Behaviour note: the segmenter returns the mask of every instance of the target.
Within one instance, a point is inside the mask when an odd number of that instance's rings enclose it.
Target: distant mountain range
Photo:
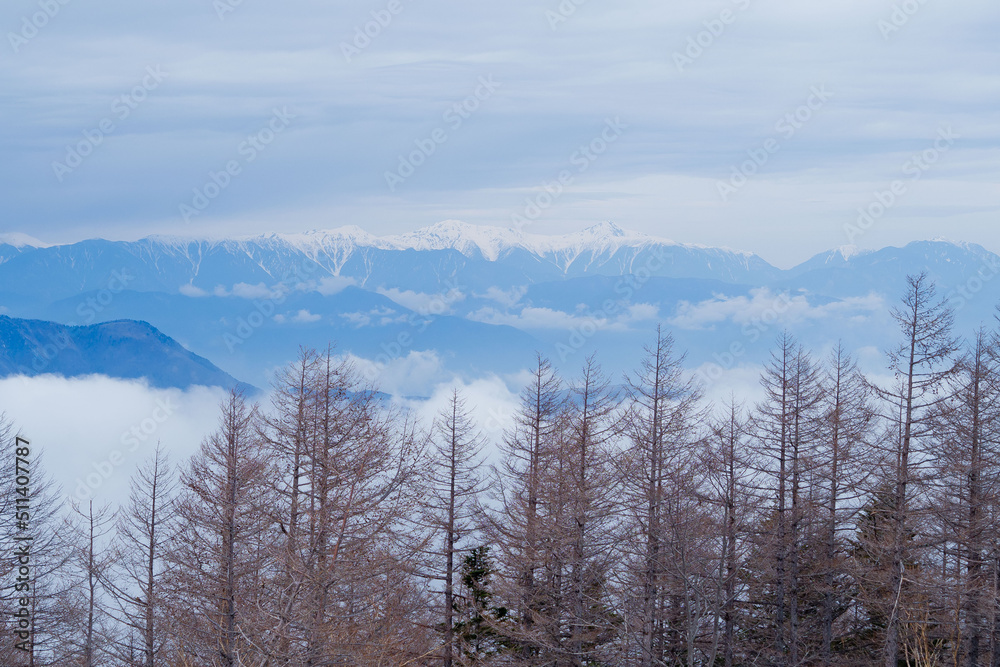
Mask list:
[[[46,321],[18,319],[0,315],[0,376],[21,375],[32,377],[49,373],[69,377],[79,377],[96,374],[129,379],[145,378],[152,386],[186,388],[193,385],[219,386],[242,389],[253,394],[256,388],[240,383],[207,360],[188,351],[147,323],[132,321],[115,321],[87,326],[70,327]]]
[[[401,288],[430,293],[440,292],[443,279],[453,278],[473,289],[503,288],[588,275],[624,275],[646,267],[656,276],[712,279],[751,283],[775,278],[780,272],[755,254],[682,244],[625,231],[607,222],[574,235],[550,237],[453,222],[445,222],[402,236],[375,237],[355,227],[298,234],[274,234],[242,239],[213,241],[152,237],[133,242],[94,240],[59,246],[35,247],[23,236],[20,245],[0,244],[0,285],[4,294],[56,299],[105,288],[116,272],[130,277],[128,290],[175,292],[182,288],[207,290],[242,283],[253,284],[335,277],[368,289]]]
[[[903,291],[906,275],[925,269],[956,308],[962,332],[990,319],[1000,293],[1000,257],[978,245],[936,240],[870,251],[845,246],[816,256],[792,269],[780,270],[752,253],[680,243],[627,231],[609,222],[570,235],[545,236],[448,221],[407,234],[377,237],[355,227],[295,234],[275,234],[217,241],[154,237],[132,242],[97,240],[51,246],[22,235],[0,236],[0,313],[82,326],[115,320],[144,320],[233,375],[263,387],[273,370],[293,358],[299,345],[322,347],[336,341],[339,350],[384,364],[416,354],[462,374],[509,373],[530,363],[536,349],[571,369],[593,350],[615,372],[634,366],[656,323],[666,325],[689,353],[690,366],[726,361],[733,345],[744,346],[729,365],[762,360],[778,331],[788,329],[819,350],[839,339],[859,348],[889,345],[895,332],[887,311]]]

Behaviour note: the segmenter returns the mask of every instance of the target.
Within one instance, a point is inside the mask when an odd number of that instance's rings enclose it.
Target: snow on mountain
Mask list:
[[[279,233],[214,240],[201,240],[172,236],[153,236],[133,242],[94,240],[48,247],[0,245],[0,294],[13,303],[16,299],[46,302],[116,285],[116,275],[128,275],[126,289],[142,292],[176,293],[183,287],[193,293],[230,293],[236,285],[318,289],[331,277],[370,290],[398,290],[434,295],[457,287],[466,295],[589,276],[647,275],[666,278],[712,280],[730,284],[806,288],[830,296],[875,286],[890,288],[913,267],[928,267],[944,286],[954,285],[996,256],[978,245],[936,241],[915,242],[903,248],[885,248],[874,252],[847,245],[818,255],[789,271],[781,271],[753,253],[674,242],[665,238],[627,230],[609,221],[566,235],[545,235],[449,220],[403,234],[376,236],[355,225],[293,234]],[[19,234],[9,240],[27,244],[30,240]]]
[[[842,245],[831,252],[838,254],[845,261],[849,260],[859,255],[870,253],[871,250],[861,248],[855,245]]]
[[[374,236],[355,226],[349,226],[326,230],[317,230],[301,234],[273,234],[252,239],[257,240],[265,238],[285,242],[300,249],[323,247],[375,248],[385,250],[408,250],[425,251],[456,250],[469,258],[478,254],[490,261],[497,261],[506,250],[521,249],[536,255],[573,252],[579,254],[589,251],[610,254],[623,247],[640,247],[651,244],[678,245],[672,241],[649,236],[638,232],[627,231],[610,222],[595,225],[578,232],[562,235],[525,234],[513,229],[491,226],[475,225],[456,220],[447,220],[414,231],[396,235]]]
[[[397,250],[410,249],[420,251],[454,249],[466,256],[474,256],[474,250],[490,261],[496,261],[502,252],[517,247],[524,247],[524,237],[513,230],[489,226],[479,226],[453,220],[449,220],[400,235],[383,238]]]
[[[612,222],[603,222],[574,233],[558,236],[532,235],[526,236],[524,248],[539,254],[555,252],[570,252],[578,254],[588,251],[611,254],[624,247],[636,248],[654,244],[673,246],[680,245],[672,241],[649,236],[643,233],[624,230]]]
[[[304,233],[290,234],[275,233],[247,238],[242,240],[263,243],[283,243],[300,250],[307,255],[312,256],[318,253],[328,252],[332,249],[350,249],[364,247],[383,249],[396,249],[397,245],[388,239],[371,234],[357,226],[350,225],[328,230],[312,230]]]
[[[51,247],[51,245],[27,234],[15,232],[5,233],[0,234],[0,244],[6,244],[18,248],[44,248]]]
[[[861,248],[855,245],[843,245],[834,249],[817,254],[791,270],[795,274],[799,274],[814,270],[837,267],[845,267],[853,261],[872,253],[872,250]]]
[[[506,353],[506,365],[538,348],[531,322],[545,321],[555,337],[566,335],[559,327],[577,322],[581,304],[598,313],[609,301],[652,310],[666,321],[682,301],[714,304],[724,298],[743,299],[754,288],[808,295],[812,303],[858,298],[877,292],[890,301],[902,293],[907,274],[926,269],[944,297],[957,294],[968,306],[958,313],[963,326],[992,316],[992,307],[1000,298],[1000,280],[993,280],[1000,258],[978,245],[928,240],[874,251],[845,246],[818,255],[791,270],[779,270],[752,253],[682,243],[626,230],[608,221],[567,235],[549,236],[447,220],[406,234],[376,236],[356,227],[212,240],[157,236],[130,242],[97,240],[47,247],[0,245],[0,308],[12,317],[90,323],[114,319],[146,320],[204,356],[220,360],[228,372],[261,381],[263,370],[285,363],[290,341],[321,347],[332,338],[369,360],[383,353],[381,345],[402,335],[412,336],[423,303],[445,307],[412,351],[444,350],[467,367],[486,368],[499,354],[482,355],[482,348]],[[705,359],[742,336],[739,328],[721,326],[714,334],[680,332],[681,342]],[[647,325],[645,319],[617,328],[601,332],[591,343],[610,349],[641,349],[621,342]],[[852,335],[857,323],[848,320],[816,329],[815,336]],[[305,312],[320,320],[296,321],[295,314]],[[233,343],[237,330],[252,334]],[[496,296],[516,293],[511,301]]]

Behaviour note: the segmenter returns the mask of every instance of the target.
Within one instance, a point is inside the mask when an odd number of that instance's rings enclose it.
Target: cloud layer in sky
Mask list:
[[[558,234],[601,221],[681,240],[753,250],[781,266],[849,241],[871,247],[945,234],[1000,250],[995,221],[1000,196],[1000,123],[995,113],[1000,96],[999,7],[995,2],[754,0],[595,3],[578,0],[459,4],[430,0],[367,0],[363,3],[155,0],[145,3],[13,0],[0,9],[0,63],[2,231],[22,231],[56,243],[95,236],[130,239],[154,233],[221,235],[358,225],[376,233],[398,233],[445,219],[506,226],[548,184],[570,175],[527,231]],[[844,228],[875,202],[887,202],[860,237],[850,238]],[[930,154],[942,130],[958,137],[915,171],[913,160]]]

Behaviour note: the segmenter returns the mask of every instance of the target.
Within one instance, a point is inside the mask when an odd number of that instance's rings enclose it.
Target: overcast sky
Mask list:
[[[1000,7],[995,0],[882,0],[560,1],[446,2],[435,0],[370,0],[351,2],[236,0],[8,0],[0,10],[1,232],[21,231],[54,243],[93,237],[132,239],[154,233],[213,236],[358,225],[378,234],[403,232],[446,219],[506,226],[562,174],[566,183],[531,216],[526,232],[563,233],[605,220],[670,239],[751,250],[783,267],[848,241],[871,248],[938,236],[976,242],[1000,252],[1000,47]],[[876,213],[864,227],[856,227],[859,207]]]

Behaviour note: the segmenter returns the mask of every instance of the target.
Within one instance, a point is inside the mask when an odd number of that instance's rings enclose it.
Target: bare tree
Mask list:
[[[714,664],[721,650],[724,667],[733,667],[737,659],[737,645],[738,603],[742,596],[741,573],[747,561],[752,529],[758,517],[755,491],[760,486],[755,471],[760,469],[760,465],[752,459],[753,451],[748,445],[748,422],[740,406],[732,396],[712,425],[704,454],[708,498],[716,507],[712,529],[718,541],[718,574],[714,607],[715,623],[712,644],[706,664]]]
[[[303,349],[299,360],[278,377],[272,414],[260,428],[280,473],[270,482],[278,500],[269,510],[280,531],[270,547],[279,572],[271,581],[277,601],[277,640],[267,652],[279,664],[316,665],[374,655],[420,655],[426,650],[414,629],[426,624],[426,618],[417,618],[427,608],[413,580],[412,563],[424,544],[409,541],[404,522],[417,504],[416,466],[422,443],[411,420],[389,406],[374,387],[364,384],[352,364],[328,351],[323,354]]]
[[[456,603],[455,588],[458,565],[455,557],[463,550],[462,546],[475,530],[476,507],[474,502],[483,490],[485,481],[482,477],[484,439],[477,431],[466,409],[466,404],[458,390],[454,388],[448,405],[442,409],[434,423],[433,447],[427,479],[429,485],[427,497],[423,505],[422,520],[432,531],[431,548],[431,576],[443,585],[443,640],[442,663],[445,667],[452,667],[456,653],[455,616]]]
[[[140,467],[132,477],[128,502],[118,515],[116,560],[117,576],[107,583],[117,603],[117,612],[128,638],[119,640],[118,654],[131,660],[138,654],[142,667],[155,667],[162,662],[160,658],[164,641],[164,618],[165,554],[175,529],[177,483],[166,455],[158,443],[151,459]]]
[[[686,649],[678,619],[684,608],[676,577],[671,584],[677,562],[687,564],[688,560],[675,560],[688,547],[680,539],[690,528],[704,519],[687,513],[698,485],[695,469],[699,457],[697,425],[703,416],[700,389],[683,370],[684,356],[675,354],[673,338],[658,328],[655,343],[647,349],[639,371],[628,381],[629,415],[626,424],[629,446],[622,464],[624,505],[626,509],[627,586],[636,592],[624,603],[630,606],[631,630],[636,639],[638,662],[642,667],[659,665],[670,659],[679,659]]]
[[[315,394],[313,382],[321,360],[313,350],[301,349],[297,361],[278,371],[273,384],[271,413],[260,418],[259,434],[275,463],[278,472],[271,481],[277,503],[271,509],[271,520],[280,527],[280,532],[273,547],[276,571],[270,583],[275,599],[273,622],[275,643],[269,650],[277,664],[288,664],[299,655],[300,648],[292,644],[298,640],[296,630],[305,581],[301,558],[303,550],[303,518],[308,510],[304,503],[306,495],[306,467],[315,434]]]
[[[0,442],[4,453],[0,476],[0,570],[5,582],[0,595],[0,616],[4,630],[0,638],[0,663],[14,666],[45,667],[66,664],[75,659],[73,644],[66,639],[78,624],[78,608],[73,597],[77,584],[70,575],[72,549],[64,527],[62,493],[45,470],[43,451],[36,442],[26,448],[13,424],[0,412]],[[19,483],[15,457],[27,459],[30,472],[28,487]],[[21,559],[26,550],[30,580],[24,579],[20,573]],[[25,640],[17,634],[26,631],[29,637]],[[21,604],[25,599],[29,603],[26,608]]]
[[[601,661],[603,647],[614,635],[607,586],[612,564],[617,555],[615,526],[619,491],[614,465],[616,439],[620,431],[618,397],[613,393],[593,356],[585,362],[580,379],[572,385],[567,411],[566,430],[557,453],[560,495],[564,502],[564,509],[555,525],[558,534],[552,537],[565,540],[567,574],[565,592],[559,596],[565,607],[557,613],[565,618],[567,641],[563,651],[568,666],[579,667]]]
[[[901,330],[903,342],[889,353],[890,367],[894,373],[894,381],[888,387],[874,387],[883,404],[884,418],[894,426],[887,444],[887,474],[885,480],[891,488],[889,515],[890,542],[888,583],[892,598],[887,607],[883,656],[885,667],[897,667],[901,652],[901,626],[907,612],[908,600],[904,590],[907,564],[916,556],[912,551],[914,542],[910,537],[916,515],[914,495],[927,461],[921,454],[926,451],[925,445],[934,434],[940,409],[948,397],[945,384],[955,371],[954,356],[958,348],[957,340],[952,336],[953,314],[944,302],[937,299],[936,290],[926,273],[907,278],[907,289],[900,306],[893,309],[892,314]],[[921,616],[917,614],[912,618],[918,626]]]
[[[867,453],[875,424],[875,413],[868,384],[853,358],[840,343],[831,353],[827,364],[824,395],[822,405],[821,443],[817,456],[816,477],[825,519],[821,520],[819,542],[824,550],[820,568],[822,577],[822,634],[820,654],[825,665],[834,664],[833,648],[835,620],[850,610],[854,592],[852,567],[847,554],[845,535],[856,531],[855,515],[862,504],[864,483],[874,462]]]
[[[255,430],[256,408],[248,405],[242,394],[233,390],[223,405],[219,430],[204,441],[181,475],[182,495],[178,504],[178,529],[166,555],[171,569],[171,613],[178,625],[174,629],[174,661],[183,657],[208,665],[227,667],[254,663],[260,660],[260,650],[253,640],[261,624],[260,615],[268,601],[263,594],[263,580],[266,573],[266,546],[274,539],[275,527],[268,518],[270,465]]]
[[[115,558],[109,542],[114,525],[110,506],[104,505],[95,509],[93,499],[84,504],[75,504],[71,507],[73,514],[67,518],[66,527],[71,546],[71,556],[67,573],[70,578],[71,592],[68,598],[73,619],[71,630],[62,640],[68,652],[63,655],[83,667],[92,667],[109,664],[117,641],[111,615],[107,607],[107,583],[112,580],[111,571]]]
[[[1000,359],[995,336],[980,327],[949,381],[951,399],[941,409],[940,439],[934,447],[937,455],[932,508],[938,525],[938,537],[954,563],[950,576],[942,576],[939,605],[955,610],[951,620],[951,641],[956,663],[960,660],[970,667],[978,667],[986,659],[991,632],[986,623],[997,600],[990,593],[992,587],[989,545],[997,533],[989,518],[1000,497]]]
[[[525,666],[547,664],[547,636],[552,628],[547,626],[545,612],[553,563],[547,562],[545,544],[552,514],[546,511],[545,499],[552,491],[550,479],[563,426],[564,400],[561,381],[554,373],[549,361],[539,356],[530,384],[521,392],[521,403],[514,426],[506,433],[500,447],[500,462],[492,468],[493,478],[489,502],[485,503],[484,522],[485,535],[495,550],[498,565],[496,580],[498,592],[512,611],[514,623],[502,627],[519,663]]]
[[[779,338],[777,346],[763,372],[761,382],[765,396],[753,415],[754,443],[766,486],[760,490],[773,499],[772,519],[761,531],[759,576],[766,587],[757,595],[764,596],[764,590],[770,590],[774,611],[769,630],[775,664],[798,665],[806,648],[807,633],[802,632],[800,608],[806,594],[802,558],[815,514],[815,497],[811,484],[815,470],[823,392],[820,370],[810,356],[787,332]]]

